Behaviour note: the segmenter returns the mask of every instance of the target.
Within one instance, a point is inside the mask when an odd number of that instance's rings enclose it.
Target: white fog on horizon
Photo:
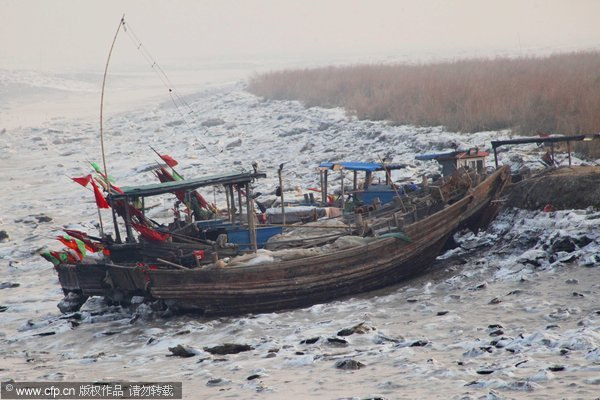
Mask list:
[[[600,2],[591,0],[561,1],[552,0],[504,1],[469,0],[455,1],[331,0],[279,1],[275,0],[221,1],[148,1],[2,0],[0,18],[0,68],[60,72],[98,72],[103,70],[109,46],[122,14],[140,39],[158,61],[170,68],[195,68],[221,62],[247,64],[244,69],[251,70],[254,62],[268,66],[397,61],[503,55],[524,55],[593,49],[600,48],[600,24],[595,20],[600,13]],[[125,35],[121,35],[116,47],[113,67],[117,70],[138,69],[148,66]]]

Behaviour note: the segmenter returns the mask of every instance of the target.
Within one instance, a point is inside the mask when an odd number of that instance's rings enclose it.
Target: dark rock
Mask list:
[[[488,335],[493,336],[500,336],[504,334],[504,332],[502,330],[498,329],[499,330],[495,330],[489,333],[491,334]]]
[[[490,300],[489,304],[498,304],[502,302],[503,301],[498,298],[492,298],[494,299]]]
[[[7,306],[0,306],[0,312],[5,312],[8,308]]]
[[[484,289],[488,286],[487,282],[484,282],[474,287],[473,290],[480,290]]]
[[[246,379],[250,381],[251,380],[253,380],[261,377],[262,376],[258,374],[255,374],[248,376]]]
[[[560,351],[560,355],[567,355],[570,351],[569,349],[563,348]]]
[[[306,128],[296,127],[288,131],[283,131],[278,134],[279,137],[285,137],[294,136],[303,133],[307,130]]]
[[[551,325],[547,325],[545,329],[548,330],[552,329],[556,329],[560,327],[559,325],[555,324],[549,324]]]
[[[201,125],[205,127],[210,127],[217,126],[221,125],[225,123],[225,121],[219,118],[211,118],[202,122]]]
[[[522,361],[521,361],[515,364],[515,367],[517,367],[528,362],[528,360],[524,360]]]
[[[490,346],[483,346],[479,347],[479,349],[486,352],[491,353],[493,352],[493,348]]]
[[[174,336],[176,336],[189,334],[192,332],[189,330],[181,330],[183,331],[179,331],[174,334]]]
[[[518,295],[523,293],[524,291],[520,289],[517,289],[512,291],[506,294],[508,295],[506,296],[511,295]]]
[[[226,343],[220,346],[208,347],[204,347],[204,351],[214,355],[214,354],[221,355],[231,354],[235,354],[246,351],[252,350],[254,349],[251,345],[241,344]]]
[[[409,347],[422,347],[427,345],[428,343],[429,345],[429,341],[425,340],[418,340],[412,343],[411,343]]]
[[[574,292],[573,291],[572,296],[577,297],[584,297],[584,295],[580,293],[576,292]]]
[[[379,332],[374,339],[374,343],[377,344],[382,344],[387,342],[398,343],[403,342],[404,338],[401,336],[394,338],[385,335],[380,332]]]
[[[539,267],[541,266],[541,262],[535,259],[524,260],[523,263],[524,265],[529,264],[535,267]]]
[[[548,367],[548,371],[549,370],[553,372],[565,371],[565,366],[561,365],[556,365]]]
[[[556,252],[563,251],[569,253],[573,252],[578,248],[570,237],[557,237],[553,242],[551,246],[551,251],[554,253],[558,253]]]
[[[477,374],[486,375],[492,374],[492,373],[496,371],[492,370],[485,369],[483,370],[477,370],[476,372]]]
[[[157,341],[157,339],[153,337],[151,337],[147,340],[146,344],[149,345]]]
[[[43,214],[42,214],[35,216],[35,217],[39,223],[44,223],[51,222],[53,219],[50,217]]]
[[[232,148],[241,146],[242,142],[241,138],[236,140],[229,143],[225,146],[225,149],[230,149]]]
[[[187,358],[192,357],[196,355],[196,353],[190,349],[187,348],[180,344],[174,347],[169,347],[168,349],[172,354],[167,356],[174,356],[178,357]]]
[[[374,330],[376,329],[367,325],[363,322],[360,323],[350,328],[346,328],[341,330],[336,334],[339,336],[348,336],[356,333],[357,334],[364,334],[370,331]]]
[[[308,142],[304,144],[304,145],[300,150],[301,153],[311,150],[314,146],[314,144],[310,142]]]
[[[569,263],[573,262],[579,258],[579,255],[575,254],[577,253],[572,253],[565,257],[566,256],[561,257],[560,260],[561,263]],[[553,260],[550,261],[553,262],[557,260],[555,259]],[[556,257],[552,256],[551,259]]]
[[[70,313],[78,311],[85,302],[87,301],[88,297],[74,292],[70,292],[56,305],[62,313]]]
[[[568,279],[564,282],[567,284],[577,284],[580,282],[576,279]]]
[[[366,366],[366,365],[358,361],[351,359],[344,359],[337,361],[335,364],[335,368],[347,370],[357,370]]]
[[[318,127],[317,129],[318,131],[322,131],[326,130],[332,126],[332,123],[325,122],[321,122]]]
[[[9,234],[4,230],[0,230],[0,242],[4,242],[10,240]]]
[[[15,288],[20,286],[20,284],[15,282],[3,282],[1,283],[0,284],[0,289]]]
[[[64,315],[58,318],[61,319],[66,319],[81,320],[83,317],[81,313],[77,312],[74,313],[65,315]]]
[[[301,341],[300,340],[300,344],[313,344],[317,342],[320,338],[321,337],[312,337],[314,338],[305,339]]]
[[[275,353],[266,353],[268,354],[264,357],[267,358],[274,358],[278,355]]]
[[[228,381],[221,378],[214,378],[216,379],[211,379],[207,381],[206,385],[209,386],[220,386],[229,383]]]
[[[573,238],[573,240],[577,246],[581,248],[586,246],[592,242],[593,242],[593,239],[585,235],[584,236],[577,238]]]
[[[105,331],[100,333],[102,334],[100,335],[107,336],[112,336],[118,334],[119,334],[123,331]]]
[[[503,326],[499,324],[492,324],[488,325],[488,328],[491,329],[499,329],[503,328]]]
[[[339,346],[347,346],[349,342],[343,339],[333,337],[331,338],[327,338],[327,342],[332,345]]]
[[[301,351],[297,351],[296,350],[295,355],[304,355],[305,353]]]
[[[181,119],[177,119],[175,120],[169,121],[165,123],[166,126],[171,127],[178,126],[184,123],[185,121]]]
[[[47,331],[49,332],[45,332],[34,334],[34,336],[39,336],[41,337],[54,335],[57,333],[53,331]]]
[[[448,311],[439,311],[435,314],[438,316],[441,316],[446,315],[450,312]]]

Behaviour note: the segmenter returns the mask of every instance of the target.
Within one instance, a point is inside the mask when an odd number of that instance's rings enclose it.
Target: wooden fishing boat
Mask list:
[[[429,201],[416,199],[399,203],[385,213],[368,218],[361,215],[354,218],[350,229],[337,237],[299,252],[297,257],[278,258],[279,250],[260,254],[248,262],[235,265],[219,260],[219,252],[226,249],[213,246],[212,250],[204,246],[204,250],[212,253],[211,259],[195,266],[186,266],[159,257],[153,262],[115,261],[111,259],[87,265],[62,263],[56,267],[61,285],[65,291],[87,296],[98,295],[100,291],[112,300],[125,300],[134,295],[141,295],[153,300],[160,300],[173,309],[196,312],[205,315],[228,315],[263,312],[306,306],[385,287],[427,270],[440,252],[448,239],[458,228],[469,224],[475,228],[483,222],[483,217],[492,202],[500,193],[511,176],[507,167],[502,167],[486,177],[465,172],[458,174],[454,182],[450,178],[444,187],[430,187],[423,189],[431,193]],[[247,200],[247,226],[250,239],[250,250],[237,253],[255,253],[257,245],[252,202]],[[133,197],[151,194],[148,188],[124,189],[122,194],[113,196],[113,200],[122,199],[129,201]],[[247,199],[251,197],[249,182],[257,177],[249,174],[235,184],[245,184]],[[343,237],[353,239],[356,243],[349,247],[330,247]],[[227,190],[233,182],[226,177],[211,182],[224,184]],[[154,184],[153,194],[172,188]],[[130,244],[135,241],[129,227],[127,229]],[[161,247],[157,242],[148,246]]]

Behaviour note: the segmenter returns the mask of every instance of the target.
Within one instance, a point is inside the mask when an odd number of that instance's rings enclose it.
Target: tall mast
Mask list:
[[[122,25],[124,25],[124,13],[120,21],[116,32],[110,48],[105,67],[103,79],[101,95],[100,114],[100,136],[102,156],[103,167],[108,190],[109,194],[111,191],[110,184],[108,180],[108,176],[103,135],[103,103],[105,87],[106,80],[108,68],[113,49],[116,41],[117,37]]]

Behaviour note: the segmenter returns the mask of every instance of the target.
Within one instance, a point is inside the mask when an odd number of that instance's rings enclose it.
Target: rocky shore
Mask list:
[[[507,189],[508,196],[507,207],[516,207],[533,210],[541,209],[548,205],[554,209],[581,209],[589,207],[600,208],[600,166],[573,166],[547,169],[511,186]]]

